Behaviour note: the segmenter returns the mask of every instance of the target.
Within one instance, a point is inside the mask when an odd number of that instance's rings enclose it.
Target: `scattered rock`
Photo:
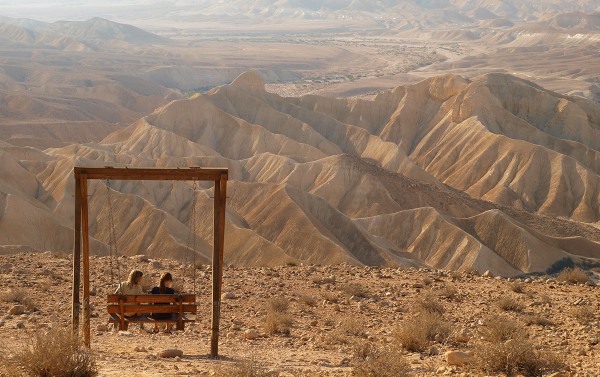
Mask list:
[[[137,262],[148,262],[149,260],[147,256],[145,255],[135,255],[131,257]]]
[[[158,352],[157,357],[162,358],[171,358],[182,357],[184,352],[178,349],[166,349]]]
[[[93,287],[90,291],[90,296],[95,296],[97,295],[97,291],[96,287]]]
[[[462,366],[463,365],[468,363],[472,361],[472,357],[473,356],[468,353],[459,351],[449,351],[445,353],[445,358],[448,365]]]
[[[134,346],[134,351],[137,352],[146,352],[146,348],[142,346],[136,346],[135,348]]]
[[[122,330],[118,332],[118,335],[121,336],[132,336],[133,334],[129,331],[122,331]]]
[[[490,270],[486,270],[482,275],[483,277],[487,277],[491,278],[495,276],[493,274]]]
[[[12,315],[20,315],[24,313],[25,313],[26,309],[24,305],[14,305],[9,309],[8,313]]]
[[[108,326],[105,324],[99,324],[96,326],[96,330],[100,332],[108,332],[109,330]]]
[[[439,350],[436,346],[432,346],[429,350],[429,355],[431,356],[435,356],[439,355],[440,351]]]
[[[230,292],[226,292],[224,293],[223,293],[221,298],[223,299],[221,300],[226,299],[235,299],[236,297],[234,293]]]
[[[462,329],[455,335],[455,339],[457,342],[464,343],[468,343],[470,339],[470,335],[466,329]]]
[[[25,328],[25,324],[24,321],[18,321],[16,324],[16,328],[18,329],[22,329]]]
[[[254,340],[258,338],[259,336],[258,332],[254,329],[249,329],[245,331],[244,335],[245,339],[250,340]]]
[[[157,261],[152,261],[151,263],[151,267],[155,269],[159,269],[163,268],[163,266],[161,262]]]

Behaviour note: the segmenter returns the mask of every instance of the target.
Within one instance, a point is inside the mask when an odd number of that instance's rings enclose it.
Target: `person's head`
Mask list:
[[[141,271],[137,270],[132,270],[129,275],[128,280],[128,284],[131,286],[141,284],[143,274]]]
[[[161,276],[160,280],[159,289],[161,293],[166,293],[166,287],[170,288],[172,284],[172,276],[168,271]]]

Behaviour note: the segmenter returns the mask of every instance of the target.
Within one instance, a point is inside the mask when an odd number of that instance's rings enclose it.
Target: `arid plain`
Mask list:
[[[73,235],[73,166],[229,167],[225,289],[237,298],[223,300],[225,367],[252,356],[275,375],[348,375],[359,370],[356,347],[371,343],[382,349],[398,347],[415,375],[461,374],[481,375],[474,361],[465,366],[447,366],[446,351],[475,351],[486,342],[487,315],[506,295],[520,303],[519,309],[501,313],[523,327],[537,350],[567,356],[560,373],[585,376],[598,375],[598,268],[600,261],[600,123],[598,50],[600,21],[596,1],[533,1],[482,1],[374,1],[366,10],[358,2],[332,7],[286,2],[235,2],[197,7],[184,1],[121,6],[58,7],[32,2],[30,7],[1,5],[0,36],[0,263],[8,289],[23,288],[38,309],[21,317],[5,314],[15,302],[0,303],[2,323],[17,348],[31,334],[64,325],[68,321],[69,259]],[[191,263],[190,228],[196,223],[196,263],[209,264],[212,241],[212,185],[199,184],[194,192],[191,182],[112,182],[93,182],[90,187],[90,230],[95,265],[101,266],[114,245],[129,267],[140,266],[153,277],[166,268],[182,274],[181,265]],[[205,358],[203,348],[189,345],[198,336],[207,347],[207,316],[184,334],[150,336],[140,332],[126,338],[100,328],[94,339],[101,375],[116,375],[125,370],[142,375],[213,373],[220,365]],[[422,299],[438,302],[451,329],[443,339],[429,339],[426,348],[407,351],[396,331],[407,319],[423,317]],[[105,324],[104,296],[112,287],[100,266],[95,270],[94,327]],[[268,306],[278,302],[289,310],[289,331],[268,333]],[[570,285],[556,277],[563,266],[578,266],[586,271],[590,284]],[[176,362],[153,359],[157,350],[173,346],[183,349],[186,356]],[[43,285],[59,283],[65,299],[53,303]],[[208,271],[203,266],[201,292],[203,309],[208,310]],[[109,216],[115,217],[116,245],[110,244]],[[260,337],[245,339],[252,328]],[[63,15],[80,21],[55,21]],[[109,211],[109,191],[115,206]]]

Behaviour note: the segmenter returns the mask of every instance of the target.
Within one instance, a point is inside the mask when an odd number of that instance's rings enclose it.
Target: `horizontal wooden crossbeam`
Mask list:
[[[132,180],[184,180],[188,181],[197,180],[205,181],[228,180],[228,168],[201,168],[199,167],[170,169],[158,168],[137,168],[105,167],[101,168],[93,167],[74,167],[75,179],[84,176],[88,179]]]

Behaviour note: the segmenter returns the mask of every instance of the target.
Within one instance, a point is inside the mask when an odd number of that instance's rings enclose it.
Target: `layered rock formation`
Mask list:
[[[231,84],[188,99],[175,101],[99,142],[41,151],[4,144],[0,147],[4,156],[0,233],[4,244],[22,244],[52,250],[70,250],[70,227],[73,220],[73,165],[106,166],[229,167],[230,175],[225,259],[236,265],[274,265],[288,262],[415,266],[429,266],[437,268],[491,270],[494,274],[513,275],[523,272],[543,271],[564,257],[579,261],[600,259],[600,144],[600,106],[589,101],[562,96],[515,77],[497,74],[486,75],[470,81],[457,76],[442,76],[380,94],[373,101],[317,97],[283,98],[265,91],[261,78],[253,72],[243,74]],[[190,228],[192,195],[196,194],[198,260],[208,261],[212,239],[212,188],[204,182],[194,194],[187,182],[109,182],[116,223],[117,244],[119,251],[131,255],[139,253],[190,260],[188,233]],[[106,182],[93,182],[90,188],[91,234],[96,241],[94,251],[106,254],[109,231]],[[29,206],[40,223],[38,231],[20,237],[18,208]]]

